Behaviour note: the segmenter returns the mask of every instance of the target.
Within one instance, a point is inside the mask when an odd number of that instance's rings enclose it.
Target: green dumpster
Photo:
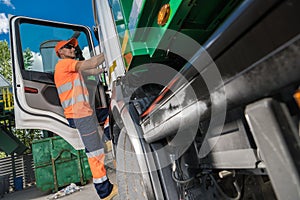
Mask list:
[[[46,191],[52,190],[54,192],[58,191],[59,188],[70,184],[71,183],[81,183],[83,186],[92,177],[88,162],[87,157],[84,150],[76,150],[68,143],[62,138],[58,136],[49,138],[33,141],[32,148],[33,159],[35,168],[36,186],[39,190]]]

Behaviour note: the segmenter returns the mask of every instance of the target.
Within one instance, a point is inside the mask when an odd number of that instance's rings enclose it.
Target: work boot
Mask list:
[[[117,184],[116,186],[114,183],[113,188],[111,192],[107,197],[101,199],[104,200],[110,200],[118,194],[118,189]]]

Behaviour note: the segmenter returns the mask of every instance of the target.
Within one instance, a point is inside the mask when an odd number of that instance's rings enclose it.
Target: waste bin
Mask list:
[[[51,190],[54,192],[58,191],[59,188],[73,183],[78,183],[85,184],[92,177],[90,169],[88,163],[87,157],[83,150],[76,150],[68,143],[62,138],[58,136],[53,137],[34,141],[33,140],[32,149],[33,158],[35,169],[36,187],[43,191],[47,191]]]
[[[3,197],[4,194],[9,192],[9,180],[10,174],[6,175],[4,175],[0,176],[0,197]]]
[[[16,177],[14,180],[14,185],[15,191],[19,191],[23,189],[23,176],[19,176],[21,177]]]

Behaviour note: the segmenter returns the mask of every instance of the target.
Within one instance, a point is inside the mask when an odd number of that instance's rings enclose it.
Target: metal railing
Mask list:
[[[2,98],[0,98],[0,105],[2,102],[3,106],[3,111],[9,111],[13,110],[14,106],[13,101],[13,96],[12,92],[11,92],[9,87],[3,87],[5,88],[1,88],[1,93]]]

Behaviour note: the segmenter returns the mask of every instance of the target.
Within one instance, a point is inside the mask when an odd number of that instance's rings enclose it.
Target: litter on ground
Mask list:
[[[52,200],[53,199],[57,199],[64,196],[69,195],[73,193],[81,190],[83,188],[81,187],[80,187],[73,183],[71,183],[71,184],[64,188],[60,190],[50,197],[48,199]]]

